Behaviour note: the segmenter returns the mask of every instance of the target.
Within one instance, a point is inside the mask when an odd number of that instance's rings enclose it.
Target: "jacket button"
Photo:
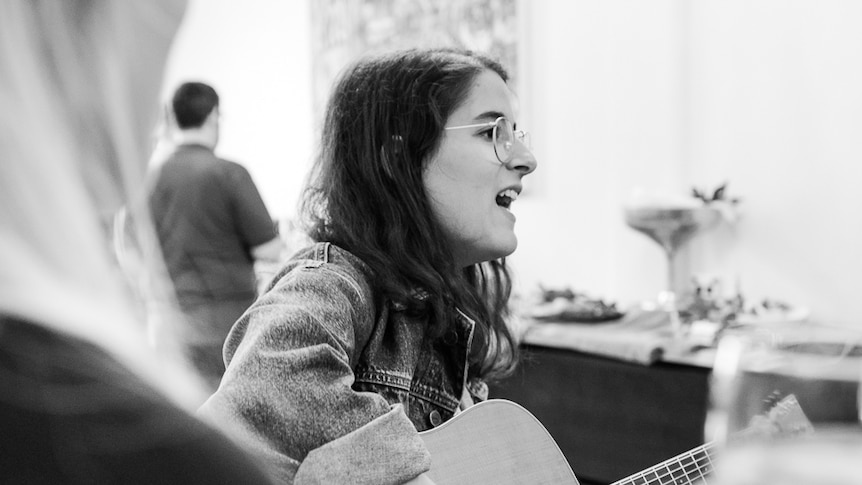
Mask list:
[[[439,411],[435,409],[431,411],[429,415],[429,419],[432,425],[432,426],[436,427],[440,425],[443,421]]]

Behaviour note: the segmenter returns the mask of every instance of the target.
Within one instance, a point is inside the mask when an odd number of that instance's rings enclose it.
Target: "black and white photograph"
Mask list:
[[[861,485],[862,472],[862,157],[862,1],[794,0],[0,0],[0,484],[286,484]]]

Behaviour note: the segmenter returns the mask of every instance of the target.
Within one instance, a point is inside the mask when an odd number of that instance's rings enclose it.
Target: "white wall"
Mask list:
[[[704,265],[732,269],[741,275],[744,289],[808,304],[819,319],[862,326],[860,299],[862,267],[862,51],[862,2],[852,0],[821,2],[810,0],[737,0],[718,3],[700,2],[692,9],[691,116],[690,168],[694,180],[729,178],[746,201],[746,213],[735,233],[710,240],[702,255]]]
[[[665,265],[659,246],[625,226],[620,210],[635,187],[687,195],[691,186],[713,187],[728,180],[730,192],[743,198],[743,217],[735,227],[722,227],[696,239],[683,257],[690,270],[737,277],[750,299],[775,298],[810,307],[816,320],[862,326],[862,307],[854,302],[860,289],[862,232],[862,136],[862,2],[851,0],[726,0],[719,2],[680,0],[522,0],[526,30],[522,44],[524,125],[531,131],[540,170],[525,181],[530,192],[515,204],[520,247],[511,260],[523,292],[537,284],[566,285],[623,303],[653,298],[665,283]],[[311,111],[310,2],[194,0],[169,68],[169,86],[190,77],[211,81],[222,94],[225,114],[221,153],[248,166],[273,213],[290,216],[315,145]]]
[[[520,248],[511,259],[525,291],[538,282],[550,285],[568,285],[600,296],[627,301],[654,297],[666,280],[664,258],[658,247],[623,224],[622,205],[635,187],[667,191],[683,190],[685,183],[684,141],[682,127],[684,110],[681,42],[684,38],[674,1],[635,2],[606,1],[580,2],[532,1],[530,69],[535,70],[531,92],[525,101],[533,103],[533,146],[540,165],[533,181],[527,178],[525,185],[537,181],[540,189],[516,204]]]
[[[172,90],[185,81],[196,80],[209,83],[218,91],[221,99],[222,122],[221,140],[216,152],[221,156],[243,164],[249,170],[273,217],[281,218],[293,216],[301,185],[314,150],[311,99],[311,48],[309,4],[305,1],[255,0],[191,0],[168,63],[165,86],[165,99],[169,99]]]
[[[692,185],[713,187],[728,180],[730,192],[743,198],[743,217],[735,227],[722,227],[695,240],[688,253],[690,271],[715,273],[738,279],[749,299],[775,298],[810,307],[814,320],[862,326],[862,307],[857,303],[862,271],[862,190],[862,87],[862,3],[851,1],[726,0],[721,2],[599,0],[533,1],[532,67],[537,71],[534,144],[540,159],[542,194],[518,204],[520,248],[512,260],[527,288],[536,281],[563,283],[623,302],[649,298],[661,289],[664,279],[662,255],[655,244],[624,226],[619,211],[629,192],[637,186],[686,194]]]

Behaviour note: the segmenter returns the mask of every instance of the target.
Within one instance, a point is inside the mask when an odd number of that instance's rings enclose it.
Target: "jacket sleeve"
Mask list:
[[[377,393],[353,391],[354,367],[359,353],[369,337],[375,319],[370,290],[334,266],[309,262],[289,271],[243,315],[231,331],[225,346],[226,372],[218,390],[199,411],[206,417],[241,434],[240,439],[284,481],[300,483],[401,483],[430,469],[430,457],[421,439],[400,405],[391,405]]]

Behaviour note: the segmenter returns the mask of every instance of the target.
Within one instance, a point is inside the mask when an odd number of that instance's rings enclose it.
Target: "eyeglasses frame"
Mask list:
[[[497,148],[497,130],[499,126],[500,120],[510,121],[506,116],[499,116],[494,121],[472,124],[447,127],[443,127],[446,131],[450,130],[476,128],[483,127],[493,127],[492,137],[494,146],[495,155],[500,163],[504,165],[511,161],[514,152],[513,148],[508,151],[506,160],[502,159]],[[514,130],[514,124],[512,124],[513,129],[512,130],[513,139],[520,142],[529,148],[528,144],[529,137],[529,133],[523,130]]]

